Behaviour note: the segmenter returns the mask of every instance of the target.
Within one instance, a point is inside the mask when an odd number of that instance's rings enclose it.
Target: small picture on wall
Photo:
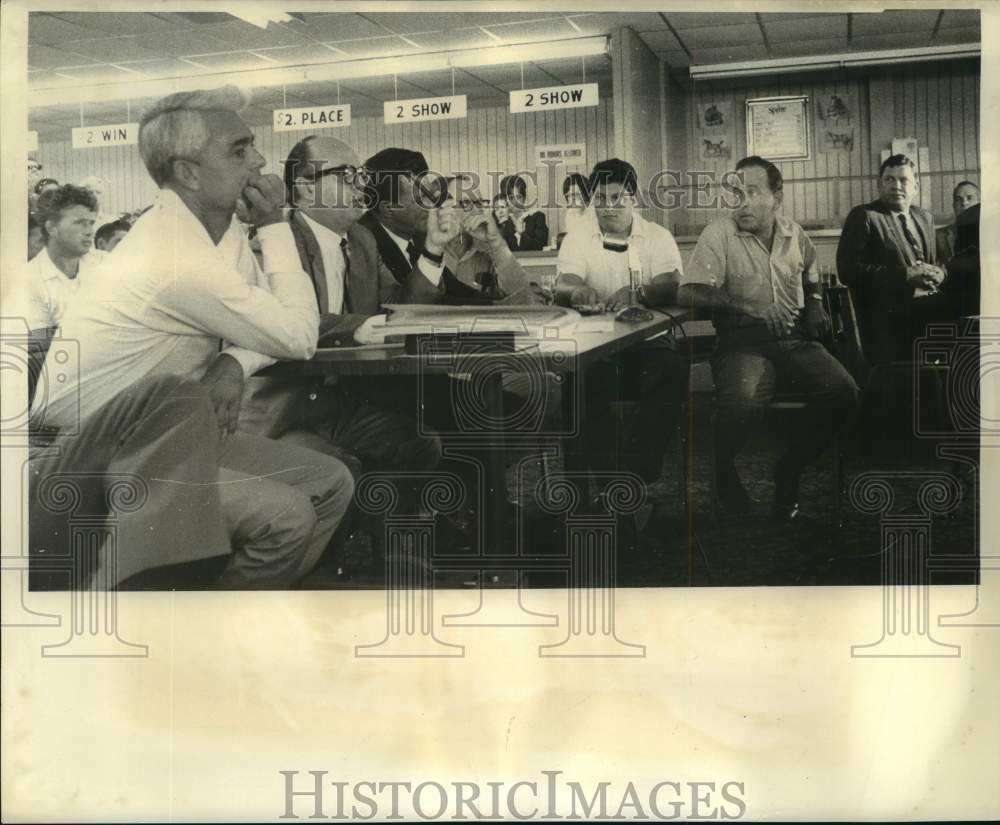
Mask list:
[[[733,153],[734,129],[731,101],[711,101],[700,104],[696,110],[698,120],[697,127],[697,142],[700,158],[706,160],[730,159]]]
[[[836,92],[825,95],[818,95],[816,102],[816,126],[818,149],[822,152],[853,152],[856,139],[856,101],[853,93]]]

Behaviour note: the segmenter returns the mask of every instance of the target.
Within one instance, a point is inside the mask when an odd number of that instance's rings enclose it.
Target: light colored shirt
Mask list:
[[[313,232],[320,250],[326,280],[328,300],[328,312],[335,314],[341,314],[343,310],[345,287],[344,279],[346,267],[342,246],[343,236],[314,220],[303,212],[302,216]]]
[[[23,283],[22,312],[28,323],[29,329],[39,329],[58,326],[68,307],[77,294],[83,281],[87,279],[88,273],[102,261],[106,253],[94,249],[80,259],[76,278],[68,278],[53,262],[47,249],[43,248],[26,266]]]
[[[436,265],[422,255],[418,258],[417,265],[421,272],[435,287],[439,285],[443,273],[444,263]],[[406,259],[411,260],[407,249],[411,242],[395,233],[383,224],[382,225],[389,236],[398,246]]]
[[[597,222],[581,224],[564,238],[558,254],[557,269],[560,274],[569,273],[578,275],[586,284],[597,292],[600,301],[607,301],[619,288],[630,286],[630,266],[638,266],[641,273],[640,284],[649,284],[656,276],[675,271],[684,272],[681,256],[672,234],[662,226],[650,222],[634,213],[628,244],[628,253],[604,249],[604,237]],[[619,240],[614,240],[615,244],[624,244]]]
[[[286,222],[259,228],[263,263],[259,266],[235,217],[219,243],[214,244],[206,229],[175,193],[162,189],[154,205],[99,267],[95,268],[62,319],[61,336],[79,342],[79,377],[51,387],[47,398],[36,396],[33,416],[45,405],[44,422],[61,427],[74,422],[78,402],[82,420],[127,387],[149,375],[176,375],[199,379],[221,350],[238,360],[247,376],[278,359],[310,359],[317,344],[319,318],[312,282],[303,270],[291,230]]]
[[[753,232],[742,231],[731,216],[721,217],[706,227],[701,234],[679,283],[710,285],[738,299],[768,304],[777,303],[797,313],[804,305],[804,282],[819,283],[815,248],[800,226],[786,217],[779,215],[775,219],[775,230],[770,250]],[[744,326],[758,326],[763,322],[742,316],[728,317],[716,312],[715,323],[720,334]]]

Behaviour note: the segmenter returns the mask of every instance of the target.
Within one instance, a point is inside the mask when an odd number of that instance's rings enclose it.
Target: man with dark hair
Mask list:
[[[105,252],[110,253],[126,235],[131,227],[129,223],[122,219],[117,219],[101,226],[95,234],[95,245],[98,250]]]
[[[45,238],[43,228],[41,224],[34,214],[29,212],[28,217],[28,254],[27,258],[29,261],[41,252],[45,247]]]
[[[913,161],[905,155],[892,155],[882,163],[878,182],[879,198],[870,203],[854,207],[846,218],[837,250],[837,266],[840,279],[849,286],[857,310],[864,353],[870,364],[913,359],[913,341],[921,334],[926,323],[940,315],[944,304],[939,290],[946,272],[937,264],[936,241],[932,214],[914,204],[919,188]]]
[[[980,190],[977,184],[971,181],[963,180],[953,188],[952,204],[955,221],[937,230],[936,235],[937,256],[940,263],[945,266],[957,251],[956,242],[958,219],[969,208],[980,203]]]
[[[97,206],[96,200],[90,191],[69,184],[48,190],[38,200],[38,218],[46,246],[29,263],[25,271],[25,299],[24,310],[30,330],[56,327],[89,271],[98,262],[91,254]]]
[[[772,517],[783,521],[798,515],[799,479],[804,468],[824,451],[854,414],[859,390],[849,374],[818,340],[829,331],[813,245],[800,226],[778,213],[783,198],[781,173],[773,163],[754,155],[736,164],[738,202],[732,214],[719,218],[704,229],[681,280],[678,302],[712,310],[718,342],[711,364],[716,391],[715,457],[718,495],[725,510],[738,514],[747,514],[753,502],[741,482],[734,462],[752,427],[773,399],[779,382],[808,398],[808,406],[792,444],[776,466]]]
[[[506,198],[508,209],[508,219],[501,227],[508,245],[513,251],[541,251],[548,243],[549,231],[544,213],[537,209],[528,212],[527,205],[527,183],[520,175],[511,175],[503,178],[499,185],[499,193]]]
[[[353,343],[353,332],[386,303],[422,303],[438,301],[440,291],[416,265],[400,285],[380,259],[372,233],[358,224],[368,175],[351,146],[333,137],[309,136],[295,144],[283,166],[286,192],[292,208],[289,221],[302,266],[312,281],[320,317],[321,340],[327,346]],[[401,392],[396,381],[346,376],[337,381],[266,378],[250,379],[240,413],[240,428],[251,433],[285,439],[340,457],[351,467],[360,458],[362,465],[353,470],[428,470],[436,466],[441,454],[437,437],[419,435],[413,417],[417,394]],[[396,401],[391,411],[378,402],[388,399]]]
[[[426,158],[419,152],[394,147],[382,150],[371,157],[363,164],[372,177],[366,191],[368,210],[359,222],[373,234],[382,261],[399,283],[406,281],[414,267],[418,267],[441,292],[440,300],[450,303],[484,303],[479,291],[463,284],[444,265],[444,248],[460,232],[460,222],[454,214],[452,205],[446,203],[446,188],[444,180],[430,173]]]
[[[584,175],[575,172],[567,175],[562,183],[562,190],[566,205],[563,211],[563,232],[557,237],[557,246],[560,246],[567,234],[575,230],[582,224],[594,224],[594,213],[590,206],[589,181]]]
[[[588,185],[596,216],[594,223],[581,224],[566,236],[559,250],[555,302],[565,305],[591,305],[602,303],[611,308],[629,303],[632,272],[639,279],[639,299],[650,306],[673,306],[682,265],[679,251],[670,231],[641,217],[636,210],[636,171],[625,161],[611,158],[594,166]],[[648,481],[655,481],[661,473],[666,446],[675,427],[687,388],[688,366],[667,337],[661,337],[591,366],[584,375],[585,419],[581,438],[573,448],[582,462],[597,471],[620,469],[635,471]],[[611,404],[634,408],[626,423],[627,438],[618,431],[622,423],[612,418]],[[617,458],[622,449],[625,453],[623,462]]]

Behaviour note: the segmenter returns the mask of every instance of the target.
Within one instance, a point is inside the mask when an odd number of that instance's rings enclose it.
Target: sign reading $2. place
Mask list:
[[[330,128],[351,126],[351,107],[348,103],[343,105],[283,109],[274,110],[273,128],[275,132],[323,128]]]

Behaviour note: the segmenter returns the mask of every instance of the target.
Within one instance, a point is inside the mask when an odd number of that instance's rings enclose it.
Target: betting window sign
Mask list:
[[[598,83],[581,84],[549,87],[524,90],[517,90],[510,92],[510,113],[517,113],[597,106],[599,102]]]
[[[120,124],[79,127],[72,129],[72,148],[80,149],[138,144],[139,123],[125,123]]]
[[[421,121],[463,118],[467,117],[467,95],[456,95],[454,96],[390,101],[384,102],[384,123],[390,124]]]
[[[323,128],[349,127],[351,123],[351,107],[348,103],[344,105],[278,109],[274,111],[273,128],[275,132]]]

